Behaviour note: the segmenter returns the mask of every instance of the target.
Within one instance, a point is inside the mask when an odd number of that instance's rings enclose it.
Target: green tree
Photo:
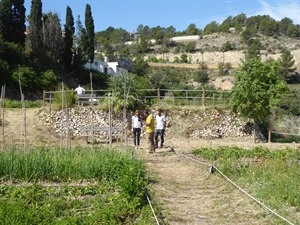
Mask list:
[[[42,15],[42,4],[41,0],[32,0],[31,3],[31,8],[30,13],[28,18],[29,20],[29,34],[28,36],[29,38],[31,52],[32,51],[36,53],[39,53],[43,51],[43,32],[41,32],[43,28]]]
[[[205,26],[204,31],[203,29],[203,34],[207,35],[210,34],[214,33],[218,31],[218,27],[219,25],[216,21],[212,21],[212,22]]]
[[[76,21],[76,27],[75,40],[75,44],[74,49],[75,49],[74,53],[73,64],[73,68],[75,71],[79,71],[84,63],[85,63],[84,52],[83,53],[84,47],[84,37],[86,33],[86,31],[81,20],[79,14]]]
[[[189,52],[190,53],[195,51],[196,47],[196,42],[194,41],[190,41],[192,42],[188,42],[185,46],[185,52]]]
[[[199,65],[199,68],[197,72],[196,71],[196,75],[195,79],[196,81],[201,83],[203,84],[208,83],[209,79],[208,68],[207,64],[203,62],[202,61]]]
[[[67,5],[66,14],[65,33],[63,41],[63,46],[62,59],[64,70],[65,71],[68,73],[72,70],[72,66],[73,50],[73,36],[75,32],[74,23],[74,19],[72,11],[70,7],[68,6]]]
[[[219,27],[218,30],[220,32],[228,33],[229,32],[229,28],[233,26],[232,17],[230,16],[226,18]]]
[[[94,60],[95,42],[94,22],[92,15],[91,6],[88,4],[86,4],[85,15],[85,27],[86,31],[85,38],[85,51],[87,58],[90,62],[93,62]]]
[[[245,59],[246,57],[246,60],[253,58],[261,59],[260,58],[260,50],[262,47],[262,46],[261,42],[257,39],[252,39],[250,42],[250,46],[248,48],[246,52]]]
[[[289,81],[291,77],[292,73],[294,73],[296,69],[297,68],[293,68],[293,67],[295,63],[295,59],[294,61],[293,56],[291,53],[288,49],[283,49],[281,53],[280,59],[279,60],[279,64],[278,75],[283,79],[287,81]]]
[[[238,71],[234,74],[235,78],[235,84],[232,90],[231,109],[232,107],[233,112],[239,113],[242,117],[253,119],[255,124],[260,124],[264,122],[268,119],[271,114],[272,110],[280,103],[282,96],[286,93],[287,89],[287,85],[282,79],[277,76],[278,62],[268,63],[264,63],[256,58],[252,58],[247,61],[245,61]]]
[[[138,56],[132,63],[132,67],[130,71],[130,72],[139,76],[143,76],[146,75],[150,66],[149,65],[143,58],[142,56]]]
[[[61,55],[62,35],[61,26],[59,17],[57,13],[50,13],[52,12],[45,14],[43,17],[43,22],[44,26],[43,31],[44,40],[43,43],[45,51],[47,51],[54,60],[56,60],[60,59]]]
[[[24,0],[3,0],[1,1],[0,2],[0,35],[2,35],[3,39],[8,42],[12,42],[20,45],[24,47],[25,43],[25,33],[26,29],[25,22],[25,17],[26,19],[25,13]]]
[[[232,19],[233,23],[233,25],[235,29],[236,32],[240,32],[242,30],[246,23],[247,19],[246,15],[243,13],[240,14],[236,16]]]
[[[112,94],[112,99],[110,99],[113,104],[113,108],[116,113],[122,109],[123,109],[124,105],[126,105],[126,107],[132,107],[134,104],[136,99],[134,95],[134,83],[136,75],[125,72],[124,73],[120,73],[116,75],[112,76],[109,77],[108,86],[108,90],[110,90]]]
[[[293,21],[290,19],[286,17],[282,19],[279,23],[279,29],[282,34],[287,35],[287,31],[289,26],[293,24]]]
[[[199,31],[195,24],[191,23],[188,27],[184,32],[186,35],[198,35],[199,33]]]

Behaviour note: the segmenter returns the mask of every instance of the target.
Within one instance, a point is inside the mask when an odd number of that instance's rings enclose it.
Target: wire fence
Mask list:
[[[225,105],[229,103],[231,98],[231,91],[221,90],[211,90],[207,89],[195,90],[173,89],[140,89],[136,91],[136,99],[145,103],[149,105],[156,104],[172,105],[179,106],[198,106],[221,105]],[[93,99],[100,103],[108,97],[109,90],[86,90],[85,95],[88,102],[89,100],[89,94],[94,95],[90,99],[94,98]],[[62,91],[43,91],[43,105],[45,106],[46,102],[52,104],[54,99],[56,95],[60,95]],[[72,93],[71,89],[64,92],[67,93]]]

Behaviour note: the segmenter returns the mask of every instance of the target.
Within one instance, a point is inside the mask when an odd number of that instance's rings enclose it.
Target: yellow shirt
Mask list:
[[[149,114],[146,119],[146,124],[148,124],[150,125],[146,125],[146,133],[150,133],[154,132],[154,119],[152,114]]]

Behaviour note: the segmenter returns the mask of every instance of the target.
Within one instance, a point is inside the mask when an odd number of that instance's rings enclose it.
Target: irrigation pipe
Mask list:
[[[149,205],[151,209],[153,215],[156,221],[157,225],[159,225],[159,222],[153,208],[148,194],[148,191],[146,191],[146,197]]]
[[[217,171],[218,172],[229,182],[239,190],[264,208],[266,209],[284,221],[291,225],[295,225],[295,224],[291,222],[270,208],[268,207],[264,204],[252,196],[244,190],[231,180],[224,174],[215,166],[213,164],[209,164],[199,160],[194,159],[190,157],[183,153],[182,152],[182,156],[183,156],[186,158],[196,162],[204,165],[212,167],[211,168],[211,172]]]

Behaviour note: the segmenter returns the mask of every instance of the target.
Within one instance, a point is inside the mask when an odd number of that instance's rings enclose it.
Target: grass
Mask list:
[[[129,153],[122,153],[106,148],[91,149],[78,147],[74,149],[45,148],[41,147],[33,149],[25,153],[15,148],[0,152],[0,176],[2,182],[0,186],[0,224],[135,224],[153,224],[153,219],[145,197],[145,191],[147,187],[147,182],[145,178],[145,166],[143,162],[132,158]]]
[[[217,168],[219,169],[227,176],[262,202],[273,209],[284,217],[289,218],[296,224],[300,224],[300,196],[299,192],[300,186],[300,150],[290,149],[271,150],[258,147],[248,150],[241,149],[236,147],[223,147],[218,149],[204,148],[193,150],[193,154],[210,161],[214,161]],[[277,223],[281,224],[282,220]]]

